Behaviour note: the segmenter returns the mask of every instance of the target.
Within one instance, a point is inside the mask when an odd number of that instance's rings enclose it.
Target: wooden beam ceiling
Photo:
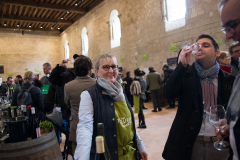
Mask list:
[[[104,0],[0,0],[0,29],[13,30],[11,31],[18,30],[26,30],[26,34],[32,31],[38,31],[59,33],[66,29],[70,26],[80,18],[84,16],[85,14],[96,6]]]
[[[1,3],[6,4],[8,4],[24,6],[40,8],[45,9],[51,10],[64,11],[69,11],[75,13],[79,13],[84,14],[88,12],[88,10],[84,8],[73,7],[61,5],[48,3],[39,2],[26,0],[5,0],[7,1]]]
[[[56,29],[54,30],[50,29],[46,29],[42,28],[43,29],[38,28],[34,28],[22,27],[15,27],[5,26],[7,27],[3,26],[0,25],[0,29],[5,29],[18,31],[22,31],[23,30],[25,32],[37,31],[41,32],[45,32],[58,33],[59,35],[60,31],[61,30]]]
[[[73,22],[68,20],[55,19],[41,18],[35,18],[23,16],[9,15],[4,14],[0,16],[2,17],[1,18],[4,20],[13,20],[27,22],[31,22],[46,23],[54,24],[56,23],[60,24],[69,25],[73,24]]]

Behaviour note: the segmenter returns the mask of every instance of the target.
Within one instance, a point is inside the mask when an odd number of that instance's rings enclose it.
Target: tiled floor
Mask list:
[[[177,108],[168,110],[164,108],[161,112],[152,112],[153,107],[152,103],[145,103],[145,107],[149,108],[148,109],[144,111],[145,119],[147,127],[147,129],[137,129],[138,132],[140,136],[143,141],[148,154],[148,159],[151,160],[162,160],[162,152],[171,126],[177,110]],[[138,125],[138,116],[136,113],[135,116],[136,128]],[[72,159],[69,155],[69,160],[73,160]],[[63,143],[61,145],[61,150],[63,147]],[[64,136],[63,138],[63,142],[64,142]]]

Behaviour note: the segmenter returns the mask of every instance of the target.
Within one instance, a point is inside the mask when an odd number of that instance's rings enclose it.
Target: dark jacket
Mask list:
[[[7,83],[5,84],[3,84],[1,88],[1,92],[2,96],[7,96],[6,93],[7,92],[11,92],[9,94],[11,95],[14,91],[14,86],[13,85],[10,87],[9,86],[9,84]],[[13,90],[7,90],[9,89],[7,88],[11,88],[12,87],[13,87]]]
[[[42,98],[42,93],[40,89],[41,88],[35,87],[32,85],[34,84],[24,83],[21,88],[23,89],[27,89],[31,87],[32,86],[34,87],[28,92],[31,94],[32,102],[33,102],[32,107],[35,107],[36,112],[36,116],[39,117],[40,117],[40,112],[42,112],[44,108],[43,97]],[[17,106],[17,97],[20,92],[20,87],[16,89],[13,94],[12,104],[10,105],[14,106]]]
[[[168,68],[170,69],[166,69],[164,72],[164,78],[162,82],[162,84],[165,84],[170,77],[170,76],[173,72],[175,70]]]
[[[76,77],[74,73],[73,69],[68,69],[64,67],[59,66],[59,63],[52,71],[49,78],[49,81],[53,84],[58,86],[58,90],[57,91],[60,98],[60,104],[61,110],[63,117],[64,120],[68,121],[70,117],[70,110],[66,105],[64,101],[64,88],[65,84],[75,79]]]
[[[93,119],[94,117],[93,129],[92,144],[90,154],[90,160],[95,160],[96,149],[96,145],[95,138],[97,135],[97,124],[99,123],[103,123],[104,125],[104,131],[106,139],[106,143],[108,148],[108,153],[109,151],[112,160],[118,160],[118,151],[117,132],[116,121],[114,104],[114,100],[108,95],[103,93],[102,91],[103,91],[101,87],[96,83],[97,84],[87,89],[92,99],[93,103],[94,110],[94,114]],[[132,121],[135,129],[135,124],[134,115],[131,108],[129,103],[126,98],[125,98],[129,109],[131,113],[132,117]],[[134,140],[133,140],[135,148],[137,149],[136,130],[135,131],[134,136]],[[137,156],[137,151],[136,153],[136,158]]]
[[[168,80],[164,89],[164,93],[166,98],[170,99],[179,98],[178,107],[177,113],[170,130],[168,138],[162,155],[164,159],[169,160],[190,160],[194,143],[199,133],[202,124],[203,116],[203,108],[202,91],[199,77],[196,70],[194,66],[189,66],[185,68],[180,62],[177,67]],[[217,103],[226,107],[231,93],[231,84],[226,79],[225,74],[220,68],[218,76],[218,92]]]
[[[126,77],[122,80],[127,82],[127,84],[125,84],[125,93],[128,94],[130,93],[130,85],[132,84],[133,80],[134,79],[130,77]]]
[[[232,70],[231,74],[236,77],[237,74],[239,70],[239,66],[238,68],[239,64],[238,60],[237,60],[233,57],[231,57],[231,64]]]
[[[235,141],[237,142],[235,142],[238,154],[239,157],[240,153],[240,135],[239,137],[240,133],[240,119],[238,116],[238,119],[233,129],[234,134],[235,138]]]

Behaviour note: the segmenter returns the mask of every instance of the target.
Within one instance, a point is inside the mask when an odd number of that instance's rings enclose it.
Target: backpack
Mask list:
[[[131,85],[130,86],[130,91],[131,95],[139,95],[141,92],[141,86],[139,82],[140,81],[133,81]]]
[[[32,101],[31,94],[29,93],[30,91],[33,87],[32,85],[29,89],[23,89],[20,87],[19,86],[20,91],[17,96],[17,105],[19,106],[24,105],[29,106],[27,105],[32,105],[33,102]]]

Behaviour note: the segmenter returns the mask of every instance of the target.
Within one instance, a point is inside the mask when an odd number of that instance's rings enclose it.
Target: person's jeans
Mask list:
[[[161,94],[160,91],[161,93],[160,89],[155,89],[157,90],[151,90],[150,93],[151,91],[152,100],[154,108],[154,110],[160,109],[159,110],[161,109],[160,102],[160,98]]]
[[[143,112],[143,108],[142,110],[143,106],[143,102],[145,101],[141,98],[140,99],[140,104],[138,117],[139,119],[139,125],[145,125],[145,118]]]

